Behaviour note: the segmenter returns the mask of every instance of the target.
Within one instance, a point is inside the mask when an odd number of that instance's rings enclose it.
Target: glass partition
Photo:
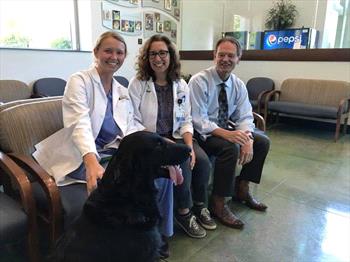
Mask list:
[[[349,5],[350,0],[285,0],[283,1],[295,5],[297,12],[294,24],[286,30],[278,30],[265,27],[268,11],[279,1],[269,0],[187,0],[183,1],[181,50],[213,50],[215,42],[224,35],[230,35],[236,37],[241,43],[245,50],[297,49],[327,48],[326,49],[350,48]]]

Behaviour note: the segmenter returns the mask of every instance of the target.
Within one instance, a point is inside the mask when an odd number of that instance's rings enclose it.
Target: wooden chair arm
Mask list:
[[[277,100],[278,100],[281,93],[281,91],[279,90],[274,90],[270,92],[266,95],[265,99],[265,103],[266,103],[271,100],[271,99],[274,95],[276,101]]]
[[[262,91],[261,94],[260,92],[257,98],[257,111],[259,115],[261,112],[261,102],[263,102],[264,103],[264,107],[265,107],[265,101],[266,100],[262,101],[263,96],[268,94],[268,93],[272,91],[264,90],[266,91]]]
[[[19,191],[20,192],[21,202],[25,212],[29,215],[30,213],[31,218],[36,218],[36,209],[32,193],[32,189],[31,184],[28,178],[20,167],[9,157],[4,153],[0,151],[0,167],[4,174],[8,176],[14,184]]]
[[[338,106],[337,117],[339,117],[343,114],[344,108],[344,106],[347,106],[345,113],[345,114],[350,112],[350,97],[345,98],[341,99]]]
[[[63,229],[63,222],[62,217],[63,214],[61,202],[60,195],[59,191],[54,179],[32,158],[28,156],[15,154],[16,153],[9,153],[8,155],[20,166],[26,171],[32,175],[36,178],[43,189],[45,193],[48,200],[49,220],[55,220],[53,232],[51,241],[55,241],[61,233]]]
[[[256,120],[257,124],[257,128],[258,128],[263,131],[265,132],[266,130],[266,126],[264,118],[260,115],[254,112],[253,111],[253,115]]]
[[[268,110],[268,100],[269,102],[274,95],[275,100],[279,100],[279,99],[281,92],[280,90],[274,90],[270,92],[266,95],[264,103],[265,107],[264,108],[264,117],[265,123],[267,122]]]
[[[0,169],[4,172],[0,174],[3,174],[10,179],[11,183],[19,192],[20,196],[21,204],[28,218],[28,241],[29,245],[28,250],[31,262],[39,261],[38,238],[38,228],[36,219],[37,215],[35,202],[33,196],[31,184],[28,178],[21,168],[9,157],[4,153],[0,151]]]

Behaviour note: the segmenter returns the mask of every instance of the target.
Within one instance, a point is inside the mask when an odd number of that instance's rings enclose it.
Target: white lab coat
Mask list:
[[[153,80],[144,81],[138,80],[135,76],[130,82],[128,89],[129,93],[134,109],[135,119],[138,123],[143,125],[148,131],[156,132],[158,108],[157,96]],[[175,139],[181,139],[184,133],[188,132],[193,134],[193,130],[189,92],[189,90],[186,82],[183,79],[173,82],[173,96],[174,100],[173,117],[173,132],[172,134]]]
[[[100,130],[104,119],[107,106],[107,98],[97,70],[93,68],[73,74],[68,81],[63,99],[63,112],[64,128],[42,141],[35,146],[37,150],[32,154],[38,162],[49,174],[55,178],[57,184],[61,185],[65,184],[65,176],[79,167],[82,163],[84,155],[90,152],[94,153],[99,156],[97,152],[95,142]],[[112,98],[113,96],[113,117],[122,132],[122,136],[118,137],[107,146],[117,148],[121,138],[131,133],[144,129],[144,127],[133,120],[133,109],[128,94],[128,90],[113,79]]]

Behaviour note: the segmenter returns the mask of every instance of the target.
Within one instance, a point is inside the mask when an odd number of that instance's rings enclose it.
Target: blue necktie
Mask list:
[[[222,128],[227,128],[228,112],[228,104],[226,92],[225,87],[226,87],[225,83],[222,83],[219,85],[221,89],[220,90],[218,98],[219,109],[218,116],[218,126]]]

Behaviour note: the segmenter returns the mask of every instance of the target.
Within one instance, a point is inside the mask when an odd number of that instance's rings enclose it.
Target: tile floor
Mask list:
[[[243,206],[232,204],[232,209],[247,223],[242,231],[229,228],[219,225],[217,230],[209,232],[206,238],[198,240],[187,237],[180,229],[175,228],[175,236],[170,240],[171,257],[165,261],[172,262],[298,262],[350,262],[350,134],[343,136],[337,143],[333,142],[333,128],[329,131],[316,127],[311,128],[298,125],[288,125],[282,123],[268,130],[267,133],[271,140],[271,148],[264,169],[261,185],[252,187],[252,193],[269,206],[266,213],[249,210]],[[20,262],[25,261],[18,253],[0,254],[0,261],[13,262]]]
[[[237,204],[231,204],[232,208],[246,224],[242,231],[231,229],[221,225],[214,231],[209,232],[205,239],[192,239],[186,236],[180,229],[176,228],[175,235],[170,242],[171,256],[167,261],[172,262],[179,261],[204,262],[208,261],[227,262],[289,262],[350,261],[350,134],[343,136],[337,143],[333,142],[333,129],[329,131],[324,131],[317,128],[305,128],[281,123],[275,126],[267,131],[272,143],[270,151],[264,169],[261,185],[252,187],[252,193],[269,206],[266,213],[249,210],[245,207]]]

